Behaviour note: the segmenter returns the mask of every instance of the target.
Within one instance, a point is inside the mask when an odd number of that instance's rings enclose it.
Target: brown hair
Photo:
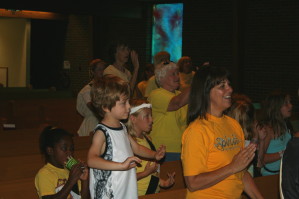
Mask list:
[[[103,119],[105,114],[103,108],[106,108],[110,110],[116,105],[116,102],[120,100],[120,95],[124,95],[128,97],[130,96],[130,87],[128,83],[120,78],[116,76],[112,75],[105,75],[104,77],[97,81],[93,85],[91,89],[91,98],[92,104],[95,108],[100,117],[100,119]]]
[[[186,56],[181,57],[178,61],[177,64],[179,68],[179,71],[182,72],[183,72],[183,67],[186,62],[191,61],[192,61],[190,57]]]
[[[239,122],[243,130],[244,134],[246,140],[251,140],[253,137],[253,125],[255,118],[255,111],[253,105],[250,101],[250,99],[246,96],[243,97],[245,98],[239,98],[235,101],[233,103],[229,109],[227,113],[227,115],[233,118]],[[239,95],[235,97],[239,97],[242,95]]]

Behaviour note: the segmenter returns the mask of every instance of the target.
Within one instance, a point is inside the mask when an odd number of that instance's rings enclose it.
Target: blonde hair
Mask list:
[[[116,76],[112,75],[105,75],[104,77],[97,81],[92,85],[91,92],[91,98],[92,104],[95,108],[100,117],[100,119],[104,119],[105,113],[104,108],[106,108],[110,110],[116,105],[116,102],[120,100],[120,96],[123,95],[129,97],[130,97],[130,87],[128,83],[120,78]]]
[[[239,122],[243,130],[245,139],[247,140],[251,140],[254,137],[253,132],[253,128],[255,117],[255,111],[253,106],[248,97],[244,96],[244,98],[238,98],[232,105],[229,109],[227,113],[227,115],[233,118]]]
[[[129,134],[134,138],[132,139],[136,139],[137,135],[136,136],[136,131],[134,130],[134,126],[130,118],[131,115],[134,115],[132,116],[137,117],[144,112],[144,108],[142,108],[140,109],[135,112],[134,113],[130,114],[129,118],[127,122],[127,126]],[[134,99],[130,100],[130,102],[131,108],[136,107],[144,103],[149,103],[145,100],[141,99]]]

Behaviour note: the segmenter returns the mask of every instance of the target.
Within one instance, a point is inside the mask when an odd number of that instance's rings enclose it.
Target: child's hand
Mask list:
[[[87,164],[83,162],[81,162],[80,165],[82,167],[80,167],[83,173],[82,174],[81,173],[80,180],[84,180],[82,181],[88,180],[89,174],[89,170]]]
[[[158,164],[156,162],[152,162],[148,161],[144,169],[144,171],[147,175],[147,176],[151,174],[156,172],[158,168]]]
[[[67,180],[69,180],[73,183],[75,184],[80,178],[80,176],[81,176],[83,172],[81,168],[81,164],[80,163],[78,164],[73,165],[71,169],[69,175],[69,179]]]
[[[165,156],[166,146],[162,145],[158,148],[158,149],[155,155],[155,159],[157,160],[160,160]]]
[[[164,188],[168,188],[172,186],[175,182],[175,172],[171,173],[169,173],[167,174],[168,178],[167,180],[162,180],[161,178],[160,183],[160,187]]]
[[[141,161],[138,157],[132,156],[133,157],[128,157],[122,164],[122,170],[128,170],[137,166],[137,163],[141,163]]]
[[[257,127],[258,138],[260,141],[264,141],[265,137],[266,137],[267,133],[266,127]]]

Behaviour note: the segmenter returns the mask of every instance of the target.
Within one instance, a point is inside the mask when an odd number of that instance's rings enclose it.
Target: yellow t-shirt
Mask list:
[[[65,167],[64,169],[58,168],[49,163],[48,163],[43,167],[41,168],[35,177],[35,186],[38,194],[41,199],[43,195],[44,196],[49,195],[53,195],[59,192],[63,187],[66,183],[69,177],[69,172]],[[71,192],[67,198],[69,198],[68,199],[81,197],[79,193],[76,193],[72,191]],[[80,193],[81,189],[81,184],[79,180],[78,183],[78,187]]]
[[[159,88],[156,82],[155,76],[153,76],[147,81],[147,85],[145,89],[144,97],[149,97],[150,93],[154,90],[158,88]]]
[[[181,151],[181,137],[186,127],[186,123],[187,105],[186,105],[175,111],[167,111],[167,109],[171,99],[175,96],[180,94],[180,91],[175,91],[175,93],[170,92],[162,88],[159,88],[152,91],[148,99],[151,104],[152,104],[153,126],[152,130],[150,134],[152,138],[154,144],[157,148],[161,145],[165,145],[167,152],[171,152],[180,153]]]
[[[125,72],[124,73],[116,68],[112,65],[110,65],[104,70],[103,75],[105,75],[109,74],[114,75],[120,77],[122,79],[127,82],[131,82],[130,81],[132,77],[131,72],[125,68]]]
[[[142,81],[137,84],[137,87],[144,98],[145,95],[145,92],[148,82],[149,81]]]
[[[185,131],[182,138],[182,155],[181,155],[183,166],[184,176],[194,176],[199,174],[216,170],[228,165],[232,160],[235,154],[237,154],[244,145],[244,135],[239,123],[235,120],[225,115],[220,118],[207,114],[208,120],[202,119],[197,119],[191,123]],[[216,199],[240,199],[244,187],[242,181],[244,171],[232,175],[211,187],[193,192],[187,191],[187,199],[203,198]]]
[[[151,175],[150,175],[146,177],[137,181],[138,191],[138,196],[140,196],[145,195],[149,185],[151,179]],[[148,143],[145,138],[141,139],[142,138],[137,138],[137,143],[150,149],[151,149],[149,144]],[[148,161],[144,160],[142,160],[140,168],[139,165],[136,170],[137,173],[142,172],[144,171],[146,164],[147,166]],[[159,186],[158,186],[156,190],[156,193],[158,193],[160,189]],[[157,174],[155,176],[159,177],[157,175]]]

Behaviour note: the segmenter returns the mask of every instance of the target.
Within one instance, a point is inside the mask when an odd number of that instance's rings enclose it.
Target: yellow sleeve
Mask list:
[[[208,171],[207,162],[209,151],[210,143],[211,143],[210,139],[207,135],[206,129],[202,128],[200,129],[196,128],[188,127],[184,133],[182,141],[182,159],[184,174],[184,176],[192,176],[200,174]]]
[[[40,197],[47,195],[52,195],[56,194],[55,187],[56,189],[57,184],[57,180],[55,176],[50,172],[46,170],[40,170],[36,176],[35,179],[35,186],[39,196]]]
[[[150,95],[151,91],[152,91],[158,88],[158,87],[155,81],[155,76],[153,76],[148,80],[147,87],[146,85],[144,96],[147,97]]]
[[[152,108],[153,112],[160,113],[166,114],[170,101],[174,95],[169,95],[165,93],[161,92],[161,90],[155,90],[155,92],[152,92],[148,99],[151,104],[152,104]]]

